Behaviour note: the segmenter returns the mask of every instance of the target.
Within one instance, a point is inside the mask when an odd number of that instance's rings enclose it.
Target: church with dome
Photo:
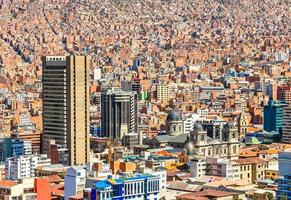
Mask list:
[[[195,157],[199,156],[203,157],[222,158],[237,159],[239,154],[239,136],[237,127],[231,122],[227,122],[225,123],[221,132],[221,135],[216,138],[211,137],[207,135],[207,132],[200,122],[195,122],[193,125],[193,131],[190,132],[190,134],[185,134],[183,130],[183,120],[181,111],[177,110],[171,110],[168,114],[166,122],[166,134],[156,136],[152,139],[151,143],[153,147],[160,147],[171,146],[177,148],[181,148],[185,149],[188,155]]]

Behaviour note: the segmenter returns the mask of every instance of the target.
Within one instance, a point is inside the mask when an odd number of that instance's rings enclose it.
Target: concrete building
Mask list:
[[[285,86],[278,86],[277,91],[277,96],[278,100],[285,101],[287,101],[289,104],[291,101],[291,87],[287,85],[283,85]]]
[[[122,141],[122,145],[125,146],[129,148],[131,148],[138,145],[139,143],[139,137],[140,137],[138,133],[129,133],[125,135],[124,134]]]
[[[236,163],[233,161],[227,159],[215,158],[207,158],[206,161],[206,174],[209,175],[225,177],[232,180],[240,180],[240,166]]]
[[[26,155],[22,156],[7,158],[5,162],[5,171],[6,179],[13,180],[17,180],[23,178],[30,177],[34,177],[35,175],[35,169],[40,166],[50,165],[51,164],[51,160],[46,157],[48,156],[44,155]]]
[[[164,102],[162,101],[168,101],[170,97],[170,89],[168,85],[160,84],[161,85],[157,85],[157,100]]]
[[[55,140],[56,144],[60,144],[69,150],[69,161],[70,165],[86,163],[89,159],[89,130],[90,132],[89,123],[89,59],[85,56],[68,56],[66,57],[48,56],[43,58],[43,143],[45,144],[50,140]],[[46,145],[43,145],[44,149],[43,149],[46,153]]]
[[[282,131],[282,142],[291,144],[291,106],[290,106],[283,108],[283,118],[282,122],[283,120]]]
[[[101,116],[102,122],[101,121],[102,133],[102,137],[114,138],[122,140],[123,136],[129,133],[137,132],[137,124],[138,126],[137,117],[138,110],[137,101],[137,94],[134,92],[129,92],[116,89],[112,89],[102,94],[102,106],[101,110],[102,110]]]
[[[37,193],[34,192],[34,179],[32,178],[28,178],[30,179],[23,179],[19,182],[12,181],[10,180],[4,180],[0,181],[0,199],[11,200],[21,199],[24,200],[37,200],[39,199]]]
[[[185,134],[190,134],[191,130],[192,132],[194,127],[193,125],[195,122],[195,121],[199,119],[199,115],[195,114],[188,114],[183,121],[184,125],[183,123],[183,129]]]
[[[202,177],[206,175],[206,160],[201,158],[201,159],[198,158],[194,159],[195,158],[191,159],[188,163],[188,164],[190,167],[190,171],[191,177]]]
[[[79,194],[82,193],[85,186],[86,172],[86,171],[83,167],[79,165],[80,166],[75,166],[68,169],[67,171],[67,175],[65,177],[64,182],[65,192],[64,190],[65,200],[69,200],[71,196],[74,196]]]
[[[32,149],[32,153],[37,154],[41,153],[40,152],[41,147],[42,135],[41,131],[37,130],[36,131],[30,130],[26,130],[28,131],[24,131],[12,133],[12,137],[15,138],[16,138],[25,142],[30,142],[31,144]]]
[[[239,159],[234,161],[240,168],[240,180],[242,180],[246,181],[250,183],[255,183],[258,181],[264,180],[265,178],[265,169],[267,165],[267,163],[265,160],[258,158],[245,158],[243,159]]]

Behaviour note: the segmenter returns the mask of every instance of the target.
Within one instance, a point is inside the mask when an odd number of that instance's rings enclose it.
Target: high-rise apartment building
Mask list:
[[[128,133],[132,133],[137,132],[137,114],[138,110],[137,101],[137,94],[134,92],[128,92],[120,90],[116,90],[111,89],[106,92],[102,93],[101,102],[102,105],[101,110],[102,120],[101,124],[102,128],[102,136],[111,138],[122,139],[124,135]]]
[[[286,107],[283,110],[283,119],[282,136],[282,142],[291,144],[291,107],[290,105]]]
[[[278,86],[277,91],[277,96],[278,100],[285,101],[287,101],[289,104],[291,101],[291,87],[289,85],[285,85],[283,86]]]
[[[282,123],[283,112],[283,108],[287,106],[287,103],[284,101],[276,101],[270,100],[266,106],[264,108],[264,130],[269,131],[275,131],[281,133],[282,133]]]
[[[170,97],[170,89],[168,85],[160,84],[161,85],[157,85],[157,100],[164,102],[162,101],[168,101]]]
[[[69,150],[69,164],[72,165],[86,163],[89,159],[89,130],[90,132],[89,122],[89,59],[85,56],[48,56],[43,58],[43,149],[46,153],[46,145],[50,140],[54,140],[56,143],[61,145]]]

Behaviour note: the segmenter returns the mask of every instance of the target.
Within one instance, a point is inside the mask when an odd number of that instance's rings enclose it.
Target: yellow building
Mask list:
[[[43,58],[43,140],[43,144],[47,144],[48,141],[55,140],[56,144],[60,144],[69,150],[69,165],[84,164],[89,161],[89,106],[89,59],[85,56],[48,56]],[[43,145],[44,150],[46,153],[46,145]]]
[[[279,174],[278,170],[274,169],[266,169],[265,172],[265,179],[269,179],[276,180],[278,178]]]
[[[160,84],[161,85],[157,85],[157,100],[162,101],[160,102],[168,101],[170,97],[170,89],[168,85]]]
[[[267,162],[262,159],[254,157],[252,158],[247,158],[239,159],[234,161],[236,164],[240,166],[240,179],[246,181],[250,183],[255,183],[260,180],[264,180],[265,178],[265,169]]]

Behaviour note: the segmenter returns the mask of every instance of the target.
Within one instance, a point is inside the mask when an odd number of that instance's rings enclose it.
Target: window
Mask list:
[[[237,147],[235,146],[233,146],[233,153],[235,154],[237,150]]]

